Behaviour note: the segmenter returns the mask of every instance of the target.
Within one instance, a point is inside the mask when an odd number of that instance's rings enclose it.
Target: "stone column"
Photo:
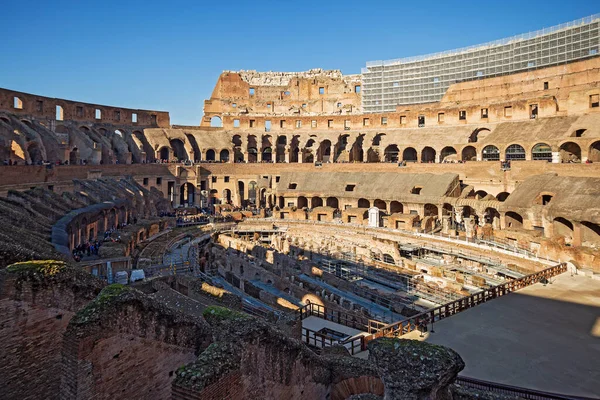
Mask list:
[[[577,222],[573,222],[573,239],[572,246],[576,247],[577,246],[581,246],[582,244],[582,230],[581,223]]]
[[[285,163],[289,163],[290,161],[290,150],[291,152],[290,146],[286,146],[284,150]]]

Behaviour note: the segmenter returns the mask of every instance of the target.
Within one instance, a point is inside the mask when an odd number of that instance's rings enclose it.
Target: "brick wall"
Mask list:
[[[177,385],[173,385],[172,392],[172,400],[220,400],[224,399],[231,400],[239,400],[246,399],[241,373],[239,371],[230,374],[222,378],[216,382],[208,386],[200,392],[196,392]]]
[[[81,308],[95,296],[102,284],[98,281],[96,286],[82,286],[74,288],[64,281],[52,286],[44,285],[44,282],[34,282],[24,281],[2,271],[0,275],[0,399],[59,399],[61,353],[63,333],[75,311]]]

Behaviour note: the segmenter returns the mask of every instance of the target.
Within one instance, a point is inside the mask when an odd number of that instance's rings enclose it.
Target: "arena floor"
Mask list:
[[[461,375],[516,386],[571,395],[600,398],[600,280],[564,273],[545,286],[537,284],[471,309],[435,324],[433,333],[426,334],[422,339],[417,331],[404,336],[450,347],[457,351],[467,364]]]

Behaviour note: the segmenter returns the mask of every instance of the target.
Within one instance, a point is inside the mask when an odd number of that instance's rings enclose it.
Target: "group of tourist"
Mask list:
[[[113,238],[113,233],[117,232],[117,228],[112,228],[104,232],[104,236],[102,241],[95,240],[91,240],[87,242],[81,244],[75,247],[72,252],[75,261],[77,262],[81,261],[84,257],[97,256],[100,248],[103,242],[121,242],[121,236],[119,235]],[[126,223],[122,223],[118,225],[118,228],[122,228],[126,226]]]

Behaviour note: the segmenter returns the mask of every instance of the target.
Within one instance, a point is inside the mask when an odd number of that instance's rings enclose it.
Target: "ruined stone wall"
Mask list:
[[[318,69],[305,72],[293,73],[242,71],[237,72],[229,71],[221,73],[210,99],[205,101],[204,110],[205,114],[200,125],[204,127],[211,127],[211,117],[215,116],[248,114],[253,115],[296,115],[304,114],[308,115],[329,114],[347,115],[360,113],[361,107],[360,87],[361,83],[359,75],[343,76],[339,70],[325,71]]]
[[[0,360],[0,387],[2,387],[2,398],[30,400],[41,399],[60,399],[60,371],[63,336],[69,322],[74,314],[85,306],[97,295],[104,283],[86,273],[60,267],[57,271],[52,270],[51,263],[46,262],[25,266],[16,266],[0,271]]]
[[[0,110],[21,116],[25,118],[34,118],[49,121],[57,121],[57,106],[62,107],[62,120],[95,123],[101,122],[119,125],[122,124],[141,127],[150,126],[168,127],[170,123],[169,112],[132,109],[86,103],[62,99],[52,98],[0,88]],[[132,122],[132,114],[137,114],[137,122]],[[96,117],[96,110],[100,110],[100,118]]]
[[[70,322],[64,338],[60,399],[166,398],[170,398],[171,384],[177,368],[194,360],[197,354],[211,342],[210,332],[205,322],[196,316],[180,313],[136,290],[112,284],[106,288],[95,301],[79,312]]]

